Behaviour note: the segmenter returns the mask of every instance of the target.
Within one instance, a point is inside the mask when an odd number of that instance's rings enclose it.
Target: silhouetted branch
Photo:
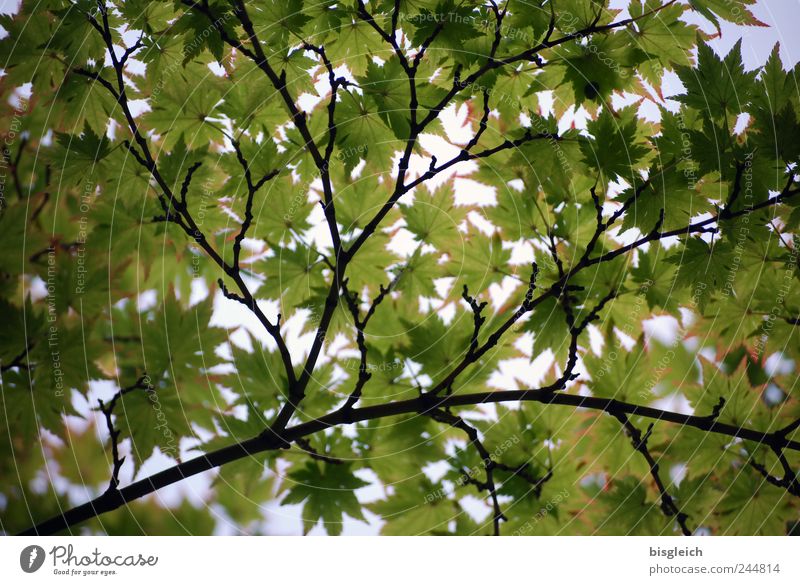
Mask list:
[[[500,522],[506,519],[499,504],[494,478],[494,471],[497,463],[492,459],[490,454],[481,441],[476,429],[467,423],[461,418],[443,410],[437,410],[429,412],[431,417],[440,422],[446,423],[455,428],[462,430],[467,436],[469,440],[480,456],[485,470],[486,481],[482,483],[476,481],[467,473],[467,478],[481,491],[488,491],[493,509],[493,535],[500,536]]]
[[[524,315],[533,309],[535,305],[532,299],[533,292],[536,288],[536,279],[539,271],[537,263],[533,261],[531,273],[524,299],[518,309],[490,335],[482,345],[478,345],[468,351],[456,367],[442,380],[428,391],[424,396],[429,397],[435,396],[443,390],[450,390],[455,380],[465,369],[479,360],[491,349],[495,346],[506,332]],[[472,336],[477,340],[477,332]],[[474,324],[478,325],[477,318]]]
[[[203,162],[199,161],[191,165],[188,169],[185,176],[181,186],[180,195],[181,202],[186,206],[186,200],[188,193],[189,188],[191,184],[192,178],[195,172],[199,169]]]
[[[357,16],[369,24],[393,50],[409,80],[409,126],[392,193],[346,251],[341,244],[335,214],[329,168],[337,131],[335,116],[337,90],[349,83],[336,76],[324,48],[305,43],[303,47],[317,54],[327,72],[332,94],[328,103],[328,140],[323,153],[310,134],[306,116],[289,91],[285,71],[276,71],[269,62],[242,0],[234,0],[234,12],[247,38],[242,43],[223,27],[207,1],[181,0],[190,10],[208,18],[226,44],[252,60],[276,89],[318,170],[326,199],[323,206],[335,253],[329,290],[316,335],[299,378],[295,374],[289,353],[280,333],[280,314],[274,324],[266,318],[243,280],[239,265],[240,246],[252,222],[253,194],[274,175],[269,174],[255,181],[236,141],[233,145],[249,186],[244,221],[234,244],[234,262],[229,265],[208,241],[187,208],[186,201],[196,165],[189,169],[177,198],[160,173],[145,136],[140,132],[129,106],[123,73],[126,61],[140,46],[141,38],[117,58],[105,3],[99,2],[101,21],[87,14],[89,22],[105,42],[116,80],[114,84],[99,74],[81,68],[75,72],[103,85],[118,102],[134,138],[126,146],[138,163],[148,170],[158,186],[157,195],[165,215],[158,219],[178,224],[239,288],[239,294],[228,289],[222,279],[218,280],[224,297],[248,306],[276,341],[288,376],[288,397],[274,421],[262,434],[176,465],[119,489],[119,471],[123,461],[118,452],[119,431],[114,427],[113,410],[117,399],[127,391],[123,389],[107,404],[99,401],[111,437],[113,466],[109,489],[101,496],[31,528],[27,533],[52,533],[74,525],[195,474],[262,452],[288,447],[293,441],[315,457],[336,463],[336,459],[313,450],[305,437],[335,426],[410,413],[422,413],[464,431],[485,462],[486,481],[474,484],[491,495],[495,534],[503,518],[496,493],[493,471],[498,469],[519,475],[538,489],[552,474],[537,479],[525,470],[493,463],[476,430],[448,409],[490,403],[529,401],[602,411],[615,416],[627,431],[635,449],[645,457],[660,494],[663,513],[675,518],[685,535],[687,516],[680,511],[660,478],[658,465],[646,446],[652,425],[644,435],[628,420],[628,414],[666,421],[770,446],[784,469],[783,479],[762,471],[769,482],[797,493],[798,481],[785,456],[784,449],[800,450],[800,443],[787,437],[800,426],[800,420],[774,433],[719,422],[723,401],[707,416],[688,415],[609,399],[556,392],[565,388],[577,363],[578,337],[616,295],[612,289],[579,321],[576,316],[576,299],[571,293],[582,290],[569,282],[580,270],[609,260],[663,238],[716,231],[715,223],[785,202],[800,191],[792,189],[793,175],[781,193],[743,211],[732,210],[742,184],[739,166],[732,194],[716,216],[665,232],[663,208],[653,229],[633,242],[591,257],[601,237],[634,205],[651,183],[648,177],[607,221],[603,220],[603,203],[593,187],[590,192],[596,215],[596,229],[580,259],[569,268],[561,261],[552,229],[548,232],[550,251],[558,271],[558,281],[534,298],[538,268],[534,262],[526,293],[518,309],[481,343],[478,338],[486,322],[482,312],[487,303],[478,303],[465,288],[463,296],[473,313],[473,330],[466,356],[445,378],[417,398],[362,408],[353,408],[370,376],[367,366],[367,348],[364,331],[376,308],[393,287],[382,287],[362,319],[358,294],[347,291],[347,265],[405,193],[461,162],[483,159],[538,139],[562,140],[557,134],[524,131],[521,137],[472,153],[485,132],[490,114],[489,93],[484,91],[483,113],[475,135],[458,155],[441,164],[432,156],[428,170],[415,179],[406,181],[411,157],[419,136],[464,88],[470,87],[492,70],[526,60],[544,67],[539,52],[565,43],[628,26],[673,4],[674,0],[634,18],[599,26],[601,11],[588,28],[554,39],[555,13],[551,3],[551,20],[543,41],[516,54],[498,57],[506,8],[500,9],[495,0],[488,0],[496,22],[490,54],[477,60],[477,69],[466,74],[462,65],[454,67],[452,87],[429,110],[418,103],[416,75],[422,58],[445,26],[437,25],[410,61],[397,40],[400,0],[395,0],[390,33],[378,25],[362,0],[358,1]],[[460,394],[450,393],[454,381],[464,369],[480,360],[522,316],[551,296],[556,297],[564,309],[570,336],[569,356],[562,376],[552,384],[538,389]],[[343,296],[354,318],[361,361],[356,386],[343,407],[312,421],[289,426],[316,366],[334,312]]]
[[[186,204],[186,196],[196,165],[190,167],[183,182],[181,195],[177,198],[160,172],[150,149],[147,139],[142,135],[131,111],[126,92],[124,77],[124,64],[116,56],[112,34],[104,0],[100,0],[98,4],[102,20],[102,24],[90,14],[85,15],[90,24],[98,31],[103,39],[116,76],[116,89],[110,88],[125,117],[138,149],[126,141],[125,145],[139,163],[150,172],[160,190],[158,199],[166,215],[153,219],[173,222],[180,226],[224,273],[234,281],[242,296],[234,295],[235,299],[248,306],[277,344],[290,384],[295,384],[295,375],[288,349],[282,337],[279,325],[270,321],[259,307],[236,266],[229,265],[208,241],[189,211]],[[111,83],[100,83],[108,89]],[[234,294],[229,291],[226,296]]]
[[[638,428],[630,422],[627,416],[622,412],[611,412],[624,427],[628,434],[635,450],[642,454],[649,466],[651,475],[658,489],[661,499],[661,509],[666,516],[675,518],[684,536],[691,536],[692,532],[687,525],[688,516],[680,510],[667,490],[660,476],[658,463],[651,454],[647,446],[647,442],[653,428],[653,422],[649,426],[647,431],[643,436]]]
[[[547,473],[543,476],[538,478],[533,475],[527,470],[529,464],[525,463],[518,466],[512,466],[504,464],[500,462],[496,462],[495,465],[496,469],[502,470],[510,474],[515,477],[519,477],[531,485],[533,492],[536,497],[540,497],[542,488],[553,476],[552,469],[548,469]]]
[[[487,127],[490,114],[489,100],[490,98],[488,90],[484,89],[483,92],[483,112],[479,124],[477,132],[464,148],[464,150],[468,152],[475,146],[476,146]]]
[[[343,296],[353,318],[353,322],[357,332],[356,341],[360,356],[358,376],[355,386],[340,410],[345,413],[351,412],[353,407],[361,397],[363,389],[372,376],[368,369],[367,357],[368,353],[365,336],[365,330],[371,318],[378,307],[391,290],[391,284],[389,287],[379,286],[379,293],[371,303],[366,314],[362,319],[360,315],[359,301],[357,292],[351,293],[347,287],[347,279],[343,283]]]
[[[113,420],[115,406],[120,398],[125,395],[138,389],[148,390],[153,388],[146,373],[133,384],[127,387],[122,388],[115,394],[107,404],[102,399],[98,399],[98,403],[99,409],[104,416],[111,443],[112,453],[112,471],[107,492],[117,491],[119,484],[119,473],[126,457],[120,457],[119,450],[119,438],[121,431],[115,427]]]
[[[311,444],[307,439],[299,438],[294,441],[301,449],[313,459],[332,464],[343,464],[344,462],[342,459],[334,457],[325,453],[321,453],[311,445]]]
[[[115,496],[101,496],[89,502],[70,509],[23,532],[24,535],[53,534],[130,502],[162,488],[213,468],[262,452],[285,448],[298,439],[343,424],[347,424],[412,413],[429,414],[432,410],[496,403],[529,401],[549,405],[558,405],[602,411],[616,416],[620,413],[673,423],[720,435],[733,437],[800,452],[800,442],[789,439],[779,431],[772,433],[761,431],[747,427],[712,421],[706,416],[689,415],[625,402],[615,399],[555,392],[547,388],[538,389],[510,390],[460,394],[437,397],[425,395],[412,399],[353,409],[346,414],[338,410],[317,419],[286,428],[280,433],[263,433],[256,437],[242,441],[183,462],[119,489]]]
[[[464,284],[462,293],[462,297],[471,309],[473,313],[473,331],[467,353],[468,358],[471,358],[478,349],[478,338],[481,328],[487,319],[481,315],[488,303],[485,301],[480,303],[473,297],[469,293],[468,285]]]
[[[247,191],[244,217],[241,227],[234,240],[233,249],[233,271],[240,271],[240,262],[241,246],[252,223],[253,219],[252,209],[255,196],[258,191],[264,184],[278,175],[280,171],[277,169],[267,172],[254,183],[250,165],[241,150],[239,142],[235,140],[231,140],[238,161],[243,170]]]
[[[31,366],[27,363],[26,359],[33,346],[32,342],[19,354],[7,363],[0,364],[0,373],[6,372],[6,371],[17,368],[27,370]]]

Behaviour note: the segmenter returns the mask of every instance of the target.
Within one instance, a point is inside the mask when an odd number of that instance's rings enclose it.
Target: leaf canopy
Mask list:
[[[77,487],[105,514],[81,517],[85,533],[211,534],[221,515],[248,533],[378,531],[384,534],[787,534],[798,521],[800,442],[799,350],[800,108],[796,69],[781,61],[777,45],[764,65],[746,68],[741,41],[721,56],[706,33],[728,22],[762,27],[751,11],[754,0],[630,1],[623,12],[608,0],[470,0],[202,2],[46,0],[1,17],[0,162],[0,406],[0,531],[14,534],[42,521],[41,532],[64,532]],[[204,506],[141,498],[127,487],[150,474],[150,463],[212,476]],[[274,519],[277,504],[294,511],[291,530]]]

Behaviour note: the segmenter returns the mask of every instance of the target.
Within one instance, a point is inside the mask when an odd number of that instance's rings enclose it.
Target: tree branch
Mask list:
[[[688,516],[679,510],[673,499],[667,490],[659,473],[659,465],[647,448],[647,442],[653,428],[653,422],[649,426],[647,432],[642,436],[641,431],[633,425],[623,412],[611,412],[623,426],[631,439],[634,449],[643,455],[649,466],[651,475],[658,489],[661,499],[661,509],[666,516],[675,518],[684,536],[691,536],[692,532],[687,525]]]
[[[0,373],[3,373],[12,369],[18,368],[27,370],[31,367],[27,360],[28,355],[34,344],[30,343],[22,352],[13,358],[7,363],[0,363]]]
[[[240,272],[240,261],[241,245],[252,223],[253,219],[252,209],[255,196],[259,189],[266,183],[278,175],[281,170],[275,169],[265,174],[254,183],[250,166],[241,149],[239,142],[235,140],[231,140],[238,161],[243,170],[247,189],[247,193],[245,205],[245,215],[239,232],[235,238],[233,248],[234,257],[233,262],[233,270]]]
[[[285,448],[296,440],[350,421],[354,423],[412,413],[428,414],[433,410],[496,403],[527,401],[601,411],[615,416],[620,413],[674,423],[699,429],[705,431],[800,452],[800,442],[789,439],[779,431],[771,433],[711,420],[708,416],[689,415],[625,402],[614,399],[555,392],[545,388],[460,394],[438,397],[422,396],[412,399],[353,409],[349,414],[336,411],[320,418],[287,428],[281,434],[262,434],[186,461],[124,487],[66,511],[24,531],[21,535],[44,535],[53,534],[112,510],[166,486],[227,463],[267,451]]]
[[[105,493],[118,491],[119,483],[119,473],[126,457],[120,457],[119,452],[119,438],[121,431],[116,429],[112,418],[116,404],[121,397],[135,390],[140,389],[147,390],[152,388],[147,374],[143,374],[135,383],[127,387],[121,388],[111,399],[106,405],[102,399],[98,399],[98,407],[104,416],[111,443],[112,453],[112,470],[108,488]]]
[[[538,275],[538,265],[533,261],[527,290],[523,301],[514,313],[492,333],[482,345],[476,345],[467,352],[458,365],[442,380],[422,396],[433,398],[443,390],[449,390],[456,379],[466,368],[475,363],[488,351],[496,345],[504,334],[524,315],[535,307],[536,303],[531,296],[536,288],[536,279]],[[472,337],[477,341],[477,330]],[[545,297],[541,295],[538,302]],[[474,322],[478,327],[478,319]]]
[[[453,415],[444,410],[436,409],[429,413],[434,420],[445,423],[464,432],[481,458],[486,477],[486,482],[473,482],[480,491],[488,491],[493,509],[493,536],[500,536],[500,522],[506,519],[501,510],[498,500],[494,477],[495,462],[479,438],[477,430],[466,422],[461,417]],[[473,479],[468,474],[468,478]]]
[[[261,310],[236,267],[229,265],[210,244],[187,208],[185,200],[189,185],[196,166],[190,168],[184,180],[180,199],[175,197],[169,185],[160,173],[146,138],[142,135],[131,111],[127,97],[124,79],[124,64],[116,57],[112,34],[105,4],[102,0],[98,3],[102,20],[102,24],[89,14],[85,16],[103,39],[116,76],[117,89],[110,87],[111,91],[121,108],[138,147],[138,152],[131,144],[127,145],[129,150],[140,164],[149,171],[161,190],[158,197],[165,213],[164,220],[173,222],[180,226],[196,243],[236,284],[240,291],[243,304],[248,306],[275,341],[278,346],[290,384],[294,382],[295,375],[288,349],[283,339],[278,325],[272,323]],[[108,89],[111,83],[100,83]]]
[[[351,293],[347,287],[347,280],[343,284],[343,296],[353,318],[354,325],[357,331],[356,340],[360,355],[360,360],[358,376],[355,386],[344,404],[340,409],[345,415],[350,412],[361,396],[364,387],[372,376],[368,369],[367,355],[368,351],[365,336],[365,330],[369,321],[374,314],[378,306],[391,291],[392,286],[386,287],[380,284],[379,293],[371,303],[369,308],[363,320],[360,316],[360,309],[358,305],[358,296],[356,292]]]

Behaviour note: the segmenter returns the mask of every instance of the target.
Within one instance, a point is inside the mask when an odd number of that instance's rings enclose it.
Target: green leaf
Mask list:
[[[518,193],[510,187],[498,189],[497,198],[497,205],[486,210],[487,218],[501,230],[505,239],[512,241],[530,238],[547,232],[546,211],[546,205],[537,194],[527,190]]]
[[[717,28],[718,32],[721,32],[720,18],[729,22],[735,23],[740,26],[747,25],[766,26],[755,17],[748,6],[755,4],[756,0],[689,0],[690,6],[712,22]]]
[[[250,352],[231,344],[232,363],[236,371],[226,376],[226,384],[237,393],[239,403],[252,405],[262,412],[275,408],[279,405],[281,399],[288,391],[288,381],[286,371],[279,353],[275,351],[270,352],[259,344],[256,339],[250,336],[250,341],[254,349]]]
[[[215,355],[216,347],[226,339],[222,329],[210,326],[213,298],[209,297],[186,311],[180,304],[172,291],[166,297],[163,304],[143,325],[142,337],[145,341],[143,349],[144,355],[143,369],[156,381],[171,379],[181,392],[184,397],[201,398],[208,396],[208,385],[204,375],[211,368],[222,361]]]
[[[259,68],[250,60],[242,57],[234,61],[235,67],[231,73],[231,83],[226,86],[226,91],[223,97],[223,103],[219,105],[219,111],[234,120],[239,128],[249,128],[255,137],[260,129],[265,132],[268,137],[275,134],[277,127],[289,121],[289,114],[283,102],[276,101],[273,95],[274,89],[269,80]],[[300,54],[295,60],[303,59],[302,65],[310,67],[313,63]]]
[[[566,320],[566,314],[557,299],[549,298],[540,302],[524,325],[524,330],[534,332],[533,347],[533,355],[538,355],[549,348],[560,358],[566,355],[570,342],[569,330]]]
[[[748,379],[746,369],[743,365],[735,372],[729,376],[704,360],[703,365],[703,387],[687,389],[686,394],[691,404],[698,413],[713,412],[723,398],[724,403],[719,410],[718,420],[736,425],[746,425],[758,420],[768,418],[765,412],[766,408],[761,399],[761,388],[752,388]]]
[[[604,508],[606,514],[598,513],[594,514],[598,527],[597,533],[608,535],[634,535],[671,533],[665,526],[668,522],[664,517],[657,503],[648,500],[647,491],[644,486],[637,478],[628,476],[614,481],[610,490],[601,492],[597,498],[598,503]]]
[[[563,201],[566,193],[571,198],[577,195],[584,197],[588,196],[588,190],[595,180],[589,175],[579,141],[575,139],[577,134],[571,130],[562,134],[559,140],[543,138],[527,142],[514,152],[512,163],[521,169],[525,176],[528,189],[535,190],[541,187],[550,202]],[[537,122],[535,117],[532,126],[534,133],[546,131],[552,121]]]
[[[638,125],[632,108],[628,108],[614,113],[605,108],[597,120],[588,122],[587,128],[595,140],[590,141],[582,141],[580,146],[588,166],[596,169],[602,173],[606,181],[621,179],[633,184],[637,183],[637,177],[634,172],[639,166],[642,159],[648,150],[642,143],[637,134]]]
[[[180,459],[180,439],[193,435],[187,411],[177,390],[173,387],[160,384],[156,388],[131,392],[120,399],[115,410],[117,417],[117,428],[122,432],[121,437],[131,437],[131,454],[135,469],[139,469],[142,463],[150,457],[156,448],[163,454],[174,459]]]
[[[252,11],[251,18],[255,26],[256,34],[271,46],[283,49],[292,44],[296,37],[302,33],[304,27],[311,19],[304,11],[304,0],[290,0],[286,1],[274,0],[268,0]]]
[[[103,174],[106,169],[103,161],[111,151],[109,140],[103,135],[97,136],[87,122],[81,135],[57,134],[57,140],[59,147],[54,157],[54,162],[59,165],[64,180],[76,184],[80,182],[86,182],[87,177],[95,177]]]
[[[452,250],[462,237],[459,232],[459,227],[466,217],[467,213],[466,208],[455,205],[453,189],[449,184],[439,188],[428,197],[423,191],[417,191],[413,205],[401,205],[401,209],[408,228],[422,242],[431,244],[443,251]]]
[[[394,487],[394,493],[386,499],[368,505],[369,509],[387,520],[381,531],[382,535],[418,535],[447,533],[447,524],[458,516],[458,505],[447,497],[446,492],[440,484],[434,484],[424,477],[411,480],[406,480]]]
[[[534,84],[536,91],[555,90],[557,98],[568,98],[567,103],[574,102],[576,106],[581,104],[593,109],[599,104],[609,103],[612,93],[628,90],[633,87],[636,78],[634,74],[636,66],[647,58],[641,48],[628,42],[622,34],[593,36],[591,43],[584,44],[566,43],[553,48],[553,68],[549,67],[539,76]]]
[[[365,75],[373,56],[382,57],[387,60],[393,53],[391,49],[373,29],[370,24],[359,18],[354,9],[344,6],[340,13],[342,16],[340,24],[337,28],[336,33],[327,49],[328,56],[332,63],[338,66],[345,61],[354,75]]]
[[[629,352],[625,352],[620,348],[616,348],[605,355],[595,356],[588,353],[583,360],[587,370],[592,377],[589,387],[594,395],[605,398],[613,398],[626,402],[647,402],[653,389],[647,385],[651,374],[643,341],[641,338],[636,348]]]
[[[388,167],[395,152],[404,146],[404,142],[397,139],[394,133],[381,118],[381,109],[372,101],[368,103],[364,98],[348,93],[336,107],[337,142],[339,149],[337,157],[343,161],[347,170],[352,170],[358,162],[358,157],[352,156],[353,152],[364,153],[369,167],[383,170]]]
[[[417,416],[403,416],[395,419],[392,425],[383,425],[376,421],[372,421],[365,426],[359,429],[359,440],[366,445],[363,456],[363,464],[373,470],[384,483],[399,482],[420,473],[420,469],[430,462],[441,459],[445,454],[435,434],[436,428],[431,419]]]
[[[360,86],[368,97],[372,99],[378,109],[379,114],[398,139],[405,139],[409,136],[410,124],[409,116],[410,92],[408,78],[398,59],[391,59],[380,67],[373,62],[370,63],[365,76],[357,78]]]
[[[279,176],[267,183],[256,196],[253,211],[256,218],[253,225],[253,237],[259,237],[271,242],[284,244],[293,241],[295,233],[302,233],[310,227],[309,216],[314,205],[309,201],[309,194],[304,190],[304,186],[293,183],[291,177]],[[245,189],[238,195],[237,208],[243,209],[247,193]]]
[[[240,525],[245,525],[260,520],[263,516],[262,504],[270,500],[274,489],[274,482],[271,476],[264,477],[264,467],[262,462],[245,459],[223,466],[214,481],[214,485],[219,502],[231,518]]]
[[[324,286],[324,278],[322,272],[324,266],[323,262],[314,251],[299,245],[295,250],[280,248],[274,250],[275,254],[267,258],[258,264],[267,277],[264,284],[259,290],[259,295],[268,298],[280,298],[285,307],[284,314],[291,314],[291,309],[302,305],[313,293],[313,289]]]
[[[489,287],[493,283],[501,281],[507,274],[510,252],[503,248],[501,236],[496,233],[490,238],[483,235],[473,227],[465,235],[460,245],[450,248],[451,259],[446,265],[447,274],[454,277],[456,290],[460,290],[467,285],[471,294],[475,295]]]
[[[376,177],[359,177],[357,181],[350,177],[349,173],[342,172],[335,184],[341,185],[340,190],[335,195],[335,201],[337,222],[342,225],[342,232],[349,234],[359,230],[363,230],[367,225],[383,207],[390,196],[386,183],[379,182]],[[347,162],[347,158],[355,160],[366,154],[366,149],[361,152],[354,151],[346,158],[342,156],[337,158],[345,165],[334,167],[344,171],[344,166],[351,166],[356,163]],[[384,220],[387,226],[395,222],[398,215],[397,207],[392,209]]]
[[[441,275],[441,269],[439,265],[439,260],[435,254],[424,254],[418,248],[410,258],[395,270],[395,289],[404,293],[413,299],[419,296],[432,297],[436,295],[434,280]]]
[[[386,283],[389,279],[387,272],[387,267],[395,263],[395,257],[390,248],[388,237],[383,234],[374,234],[362,247],[350,263],[350,277],[349,285],[353,291],[362,291],[365,287],[376,294],[380,285]]]
[[[765,478],[746,468],[735,476],[730,486],[727,486],[716,509],[724,523],[720,528],[720,533],[728,535],[741,535],[784,534],[785,516],[787,512],[787,499],[784,491],[767,483]]]
[[[339,535],[342,531],[344,514],[354,519],[365,521],[360,505],[353,491],[369,484],[355,476],[348,465],[310,462],[290,473],[288,476],[292,486],[281,501],[282,505],[303,503],[302,517],[305,535],[321,521],[325,531],[331,535]]]
[[[678,267],[674,282],[676,286],[690,288],[693,296],[693,301],[703,311],[710,293],[723,287],[730,273],[730,247],[722,243],[718,243],[711,247],[699,238],[687,238],[685,246],[678,249],[666,258],[665,262]]]
[[[744,111],[754,90],[755,73],[744,71],[741,53],[741,41],[738,41],[723,59],[718,58],[709,44],[702,43],[698,45],[698,66],[694,68],[683,66],[675,69],[686,89],[686,94],[676,98],[687,105],[696,109],[713,120],[723,119],[727,114],[738,114]]]
[[[422,8],[418,16],[412,16],[409,20],[414,29],[412,40],[413,46],[420,46],[435,34],[435,40],[429,45],[433,48],[459,49],[464,41],[479,37],[480,33],[475,26],[476,20],[471,4],[462,2],[458,3],[454,0],[444,0],[437,3],[433,9]]]
[[[659,60],[664,67],[671,67],[675,65],[689,66],[691,51],[696,38],[696,27],[687,24],[680,19],[688,8],[681,4],[673,4],[661,9],[664,4],[659,0],[636,0],[630,4],[629,10],[632,17],[637,19],[636,28],[636,38],[641,49]],[[649,16],[643,18],[643,14],[655,11]]]
[[[687,226],[692,218],[705,212],[711,208],[708,200],[718,193],[719,184],[709,180],[695,180],[695,175],[687,174],[671,166],[660,173],[651,168],[650,174],[654,176],[639,195],[635,197],[635,189],[626,189],[618,199],[625,201],[634,196],[635,200],[626,213],[622,224],[625,229],[636,227],[646,235],[660,223],[660,228],[665,231]]]
[[[193,149],[207,146],[210,141],[217,140],[221,141],[222,135],[209,122],[215,115],[215,110],[220,100],[221,94],[218,90],[218,85],[211,71],[198,65],[192,65],[183,72],[176,75],[150,100],[152,109],[145,117],[146,123],[162,136],[162,147],[169,151],[182,139],[188,148]]]

